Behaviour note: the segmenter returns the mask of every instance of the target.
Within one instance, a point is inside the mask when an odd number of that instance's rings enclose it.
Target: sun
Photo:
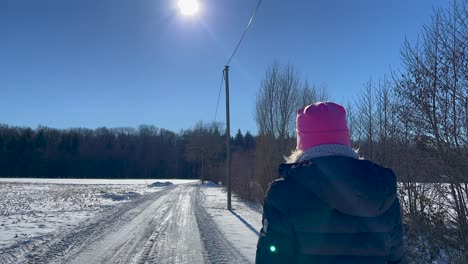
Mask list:
[[[194,15],[198,12],[199,8],[199,4],[197,0],[179,0],[178,5],[180,10],[183,15],[190,16]]]

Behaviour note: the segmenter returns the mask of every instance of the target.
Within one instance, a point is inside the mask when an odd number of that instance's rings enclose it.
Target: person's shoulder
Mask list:
[[[401,214],[401,206],[400,201],[398,197],[397,196],[388,210],[389,213],[394,217],[399,218]]]
[[[380,170],[387,172],[389,174],[393,175],[395,174],[393,170],[390,168],[378,163],[374,161],[362,158],[360,158],[359,161],[360,161],[367,164],[367,166],[372,166]]]
[[[289,200],[288,197],[290,197],[292,193],[293,189],[291,185],[287,180],[283,178],[279,178],[271,183],[269,186],[266,197],[266,200],[273,204],[274,204],[280,207],[285,206],[287,201]]]
[[[360,164],[358,166],[366,168],[369,174],[368,176],[374,177],[377,176],[383,177],[396,186],[396,181],[397,177],[395,173],[391,168],[387,167],[384,166],[373,161],[365,159],[360,159],[358,164]]]
[[[279,178],[271,183],[269,187],[268,193],[272,195],[273,194],[280,194],[285,191],[287,191],[290,187],[290,185],[287,180],[283,178]]]

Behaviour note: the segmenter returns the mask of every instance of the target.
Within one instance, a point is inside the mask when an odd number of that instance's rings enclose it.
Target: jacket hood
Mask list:
[[[281,176],[287,181],[306,189],[307,192],[312,192],[320,199],[326,203],[332,208],[349,215],[365,217],[375,217],[380,215],[387,211],[395,200],[397,187],[395,174],[391,170],[378,165],[367,160],[360,160],[348,157],[338,156],[326,156],[312,159],[298,163],[280,165],[279,171]]]

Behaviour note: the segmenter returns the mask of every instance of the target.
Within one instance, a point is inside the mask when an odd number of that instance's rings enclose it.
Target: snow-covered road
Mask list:
[[[199,184],[183,184],[169,186],[158,192],[147,194],[129,202],[117,206],[96,217],[79,227],[59,235],[55,235],[38,243],[31,245],[25,245],[16,249],[16,253],[27,252],[22,259],[16,259],[13,255],[0,257],[0,262],[47,263],[192,263],[250,263],[253,259],[252,255],[247,257],[241,245],[233,245],[233,241],[220,225],[206,209],[206,196]],[[256,239],[255,233],[249,232],[248,244],[254,244]],[[239,221],[239,229],[247,228],[243,222]],[[228,210],[225,215],[233,215]]]

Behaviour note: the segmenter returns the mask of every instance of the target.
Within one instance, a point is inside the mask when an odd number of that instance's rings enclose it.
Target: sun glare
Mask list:
[[[182,14],[187,16],[191,16],[196,14],[198,12],[199,8],[199,4],[197,0],[179,0],[178,5]]]

